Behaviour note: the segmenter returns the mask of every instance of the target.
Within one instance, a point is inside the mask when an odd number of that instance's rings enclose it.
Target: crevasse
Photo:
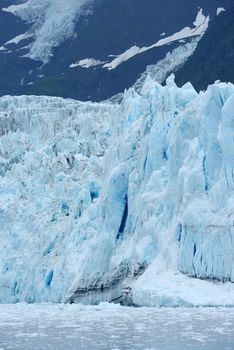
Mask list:
[[[172,75],[163,87],[148,77],[138,94],[134,89],[126,90],[121,104],[105,103],[86,103],[49,97],[0,97],[0,272],[0,301],[5,303],[18,301],[37,302],[43,301],[97,303],[101,301],[121,301],[128,304],[160,306],[197,305],[234,305],[234,156],[234,85],[217,83],[198,95],[189,82],[181,88],[176,87]]]

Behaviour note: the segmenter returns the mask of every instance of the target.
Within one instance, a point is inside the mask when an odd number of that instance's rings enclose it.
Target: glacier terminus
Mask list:
[[[96,304],[105,301],[140,306],[234,306],[234,86],[230,83],[216,83],[203,92],[197,93],[190,83],[178,88],[172,74],[164,87],[148,76],[140,88],[126,90],[120,103],[108,101],[99,103],[83,102],[55,97],[34,96],[6,97],[0,97],[0,303],[25,302],[58,302]]]

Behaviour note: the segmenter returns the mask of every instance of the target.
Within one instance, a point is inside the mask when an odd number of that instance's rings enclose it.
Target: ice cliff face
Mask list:
[[[121,105],[109,103],[94,104],[46,97],[1,97],[0,102],[0,244],[1,248],[0,267],[0,302],[22,301],[37,302],[43,301],[96,302],[104,300],[119,300],[140,305],[234,305],[234,249],[234,146],[233,142],[234,126],[234,85],[217,83],[198,95],[189,83],[178,89],[171,76],[164,88],[150,78],[145,80],[142,90],[138,93],[133,89],[126,91]]]

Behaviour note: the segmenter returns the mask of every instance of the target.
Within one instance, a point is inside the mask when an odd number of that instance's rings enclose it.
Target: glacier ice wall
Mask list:
[[[123,295],[127,302],[142,305],[234,305],[234,249],[234,143],[234,85],[217,83],[198,95],[189,82],[181,88],[176,87],[172,75],[164,87],[148,77],[139,93],[132,89],[126,91],[121,104],[105,103],[96,104],[46,97],[0,97],[0,236],[0,302],[26,301],[31,302],[49,301],[94,302],[117,299]]]

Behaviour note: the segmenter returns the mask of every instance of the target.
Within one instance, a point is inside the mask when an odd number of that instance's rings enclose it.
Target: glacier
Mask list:
[[[197,93],[189,82],[179,89],[172,74],[164,87],[148,76],[137,92],[134,88],[125,91],[121,103],[106,101],[101,103],[81,102],[62,98],[38,96],[0,97],[0,302],[61,302],[95,304],[105,301],[121,302],[126,305],[149,306],[234,306],[234,104],[234,86],[230,83],[217,82],[205,91]]]
[[[34,42],[29,44],[28,46],[30,50],[25,57],[40,61],[44,64],[48,63],[53,53],[53,48],[59,46],[65,40],[74,35],[76,22],[78,21],[81,14],[85,12],[85,8],[91,4],[93,0],[68,0],[64,1],[58,0],[40,0],[39,2],[36,0],[24,0],[1,10],[11,13],[25,21],[32,24],[32,25],[28,33],[22,34],[19,36],[24,38],[34,37]],[[14,43],[14,39],[6,43],[7,44]]]
[[[147,66],[147,67],[144,73],[142,73],[133,86],[136,91],[140,93],[141,90],[146,79],[150,76],[154,80],[161,84],[165,82],[166,79],[170,74],[175,73],[185,64],[190,56],[192,56],[196,49],[199,41],[200,41],[201,37],[197,37],[199,38],[194,39],[177,47],[171,51],[167,53],[165,57],[156,64]]]
[[[20,33],[6,42],[1,47],[3,52],[10,48],[7,46],[13,44],[17,45],[23,41],[28,41],[20,48],[28,50],[23,56],[42,63],[42,67],[50,62],[54,54],[54,49],[58,47],[70,38],[75,38],[80,35],[76,31],[76,25],[82,16],[88,17],[93,14],[93,6],[99,1],[89,0],[38,0],[15,0],[12,5],[0,9],[5,12],[12,14],[22,20],[31,27],[24,33]],[[101,66],[106,69],[111,70],[115,69],[120,65],[137,55],[142,54],[155,48],[178,42],[185,42],[190,39],[201,38],[208,28],[210,20],[210,15],[206,14],[202,8],[198,7],[196,16],[190,26],[183,27],[178,31],[159,38],[149,46],[138,47],[132,42],[132,46],[120,53],[111,52],[106,60],[89,57],[84,57],[76,62],[71,62],[69,66],[71,68],[81,67],[88,68],[95,66]],[[8,53],[13,52],[9,49]]]

